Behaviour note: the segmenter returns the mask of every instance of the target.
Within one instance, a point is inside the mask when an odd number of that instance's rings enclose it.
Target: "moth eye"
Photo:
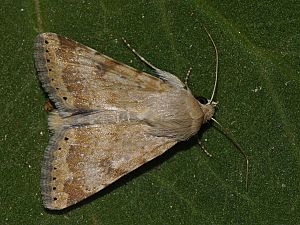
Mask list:
[[[204,105],[208,103],[208,100],[206,98],[199,96],[201,97],[196,97],[196,98],[200,103]]]

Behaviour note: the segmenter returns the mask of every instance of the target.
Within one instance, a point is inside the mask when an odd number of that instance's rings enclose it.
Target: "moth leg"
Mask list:
[[[133,48],[131,46],[123,36],[122,39],[129,49],[142,61],[150,67],[155,70],[161,70],[159,69],[153,65],[143,57]]]
[[[185,84],[176,76],[166,71],[164,71],[156,67],[139,54],[135,49],[131,47],[131,46],[123,36],[122,39],[129,49],[143,62],[155,71],[160,78],[166,81],[176,88],[185,88]]]
[[[209,152],[208,151],[205,146],[201,141],[199,137],[197,137],[198,143],[201,148],[206,154],[207,156],[212,157],[212,154]]]
[[[187,72],[185,79],[185,85],[187,89],[189,89],[188,86],[188,80],[190,76],[192,68],[191,66]]]

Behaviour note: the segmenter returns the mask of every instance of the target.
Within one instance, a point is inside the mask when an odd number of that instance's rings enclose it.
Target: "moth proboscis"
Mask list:
[[[207,100],[203,98],[198,101],[192,94],[187,86],[171,73],[161,70],[152,65],[127,44],[138,57],[155,71],[158,76],[153,76],[121,63],[71,39],[52,33],[41,33],[36,38],[34,55],[37,72],[43,87],[48,94],[50,99],[55,103],[56,109],[50,113],[48,121],[52,136],[45,152],[42,170],[41,187],[44,206],[49,209],[57,210],[66,208],[88,197],[104,188],[126,174],[163,153],[177,143],[188,139],[197,133],[202,125],[211,119],[214,114],[216,103],[213,99],[217,83],[218,55],[216,47],[209,33],[209,36],[215,46],[217,60],[215,84],[211,99]],[[248,159],[242,151],[247,161],[247,175],[248,173]]]

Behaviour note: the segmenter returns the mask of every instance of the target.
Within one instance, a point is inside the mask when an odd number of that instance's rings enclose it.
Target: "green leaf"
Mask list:
[[[1,73],[0,92],[1,113],[0,146],[1,161],[0,168],[1,177],[0,190],[0,224],[232,224],[300,224],[299,180],[300,176],[299,106],[300,102],[300,62],[299,5],[297,1],[156,1],[98,1],[94,0],[66,1],[15,1],[3,0],[0,7],[1,27],[0,69]],[[246,152],[250,159],[249,190],[245,189],[245,163],[243,157],[229,140],[211,124],[204,126],[201,132],[201,139],[213,157],[207,157],[194,139],[179,144],[160,157],[143,166],[82,203],[63,211],[53,212],[43,209],[39,184],[42,158],[49,139],[47,127],[47,113],[43,108],[46,97],[38,81],[33,63],[33,49],[34,37],[40,32],[50,31],[69,37],[93,48],[115,59],[145,71],[152,72],[132,54],[120,39],[124,36],[134,48],[157,67],[175,74],[183,80],[188,69],[194,67],[188,84],[194,94],[210,97],[213,86],[215,61],[214,49],[203,27],[208,29],[217,45],[220,59],[218,88],[216,98],[220,105],[215,117],[223,126],[227,127]]]

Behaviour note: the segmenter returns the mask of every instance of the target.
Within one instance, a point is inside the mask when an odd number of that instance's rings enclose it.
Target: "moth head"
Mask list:
[[[203,110],[204,116],[203,123],[205,123],[210,120],[213,116],[215,112],[215,107],[217,106],[217,102],[211,101],[213,100],[207,100],[209,99],[199,96],[201,97],[196,97],[200,106],[201,106],[202,112]]]

